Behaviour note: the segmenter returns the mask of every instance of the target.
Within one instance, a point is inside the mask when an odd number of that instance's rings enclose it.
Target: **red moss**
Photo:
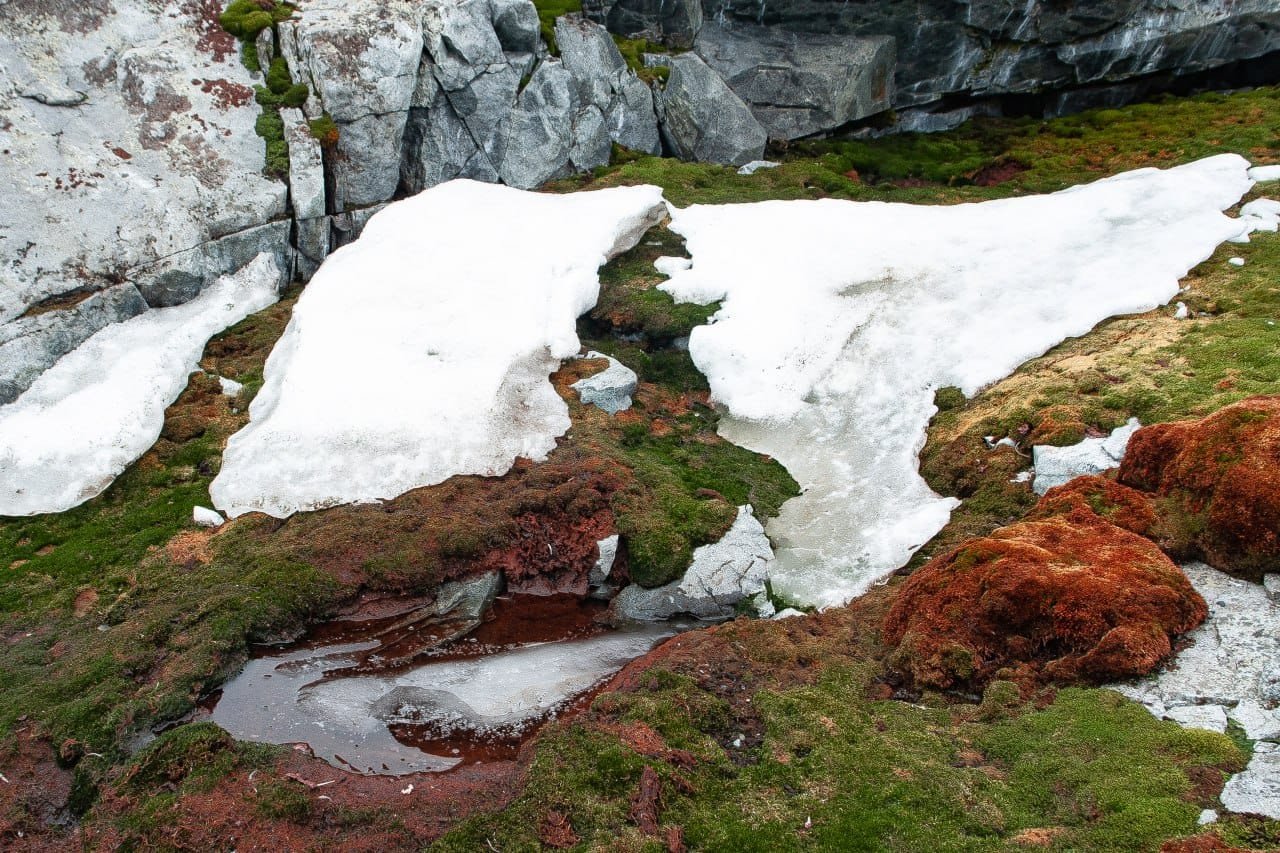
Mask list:
[[[1102,476],[1082,476],[1049,490],[1027,516],[1025,520],[1039,520],[1053,516],[1068,515],[1077,510],[1092,511],[1118,527],[1147,538],[1153,538],[1158,525],[1158,517],[1148,497],[1142,493]]]
[[[1229,406],[1204,419],[1156,425],[1139,430],[1131,440],[1117,478],[1121,483],[1153,494],[1161,519],[1158,535],[1161,546],[1177,559],[1201,559],[1224,571],[1256,581],[1280,560],[1280,395],[1255,397]]]
[[[661,779],[651,766],[645,766],[635,791],[630,800],[629,820],[639,828],[645,835],[656,836],[659,832],[659,817],[661,809]]]
[[[884,622],[884,640],[895,649],[892,664],[918,685],[935,688],[978,687],[998,674],[1027,685],[1039,682],[1099,682],[1147,673],[1171,652],[1171,638],[1200,624],[1207,608],[1181,571],[1153,543],[1102,518],[1089,507],[1082,491],[1065,491],[1051,497],[1034,519],[1002,528],[987,537],[972,540],[933,560],[909,578]]]

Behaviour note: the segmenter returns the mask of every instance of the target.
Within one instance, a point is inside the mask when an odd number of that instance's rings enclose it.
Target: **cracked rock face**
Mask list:
[[[740,166],[762,158],[767,138],[766,132],[749,108],[715,71],[692,52],[672,57],[668,82],[658,99],[663,137],[670,149],[681,159]]]
[[[1110,83],[1161,72],[1188,74],[1260,56],[1280,48],[1280,9],[1271,0],[1204,0],[1194,3],[1147,0],[1060,2],[1053,0],[777,0],[764,5],[756,0],[704,0],[704,18],[709,21],[772,25],[804,33],[895,37],[899,51],[894,108],[937,102],[948,94],[1001,95]]]
[[[612,607],[615,618],[626,621],[659,621],[681,613],[708,620],[732,618],[738,604],[764,590],[774,550],[749,505],[740,507],[734,524],[720,541],[695,549],[692,563],[682,578],[660,587],[647,589],[634,584],[627,587],[614,599]]]
[[[792,33],[780,29],[739,25],[732,28],[709,24],[699,34],[695,50],[747,105],[771,138],[791,140],[823,132],[890,108],[896,56],[894,40],[887,37],[866,38]]]
[[[0,217],[0,341],[6,341],[0,402],[25,388],[46,365],[104,325],[135,314],[139,292],[151,306],[185,302],[220,275],[239,269],[264,250],[286,254],[275,232],[252,230],[285,217],[286,186],[263,176],[264,149],[253,128],[257,116],[249,72],[241,65],[236,44],[216,23],[220,4],[142,0],[75,4],[36,0],[0,5],[0,182],[5,189]],[[68,293],[104,291],[125,287],[68,308],[45,312],[16,328],[7,325],[37,306]]]

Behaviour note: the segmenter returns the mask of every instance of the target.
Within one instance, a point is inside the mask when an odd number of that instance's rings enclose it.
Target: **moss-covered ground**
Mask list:
[[[292,635],[365,588],[420,592],[510,539],[516,509],[593,511],[599,498],[628,538],[632,573],[653,584],[673,575],[694,548],[727,528],[735,504],[749,501],[767,515],[796,488],[779,466],[718,440],[705,385],[678,342],[714,309],[674,305],[654,287],[653,257],[681,253],[680,239],[661,227],[603,270],[601,302],[579,327],[583,342],[625,361],[644,381],[633,413],[610,419],[569,399],[575,436],[544,466],[530,466],[499,486],[456,482],[437,494],[416,494],[391,510],[350,508],[298,516],[284,524],[247,518],[214,535],[190,523],[191,506],[204,503],[226,437],[241,426],[268,352],[287,321],[292,296],[211,341],[203,366],[247,385],[240,399],[222,397],[213,376],[199,375],[169,411],[162,439],[103,495],[66,514],[0,521],[0,755],[16,754],[15,732],[33,727],[75,776],[71,808],[89,835],[162,850],[186,797],[230,767],[241,781],[259,772],[245,821],[327,824],[303,810],[320,796],[270,771],[271,754],[229,745],[209,731],[179,728],[162,739],[184,769],[176,779],[151,778],[157,752],[134,753],[151,725],[179,718],[240,663],[250,642]],[[880,683],[874,604],[776,624],[742,622],[685,640],[691,653],[598,698],[586,718],[550,727],[534,747],[525,786],[510,809],[462,825],[441,849],[537,849],[539,835],[568,826],[581,849],[662,849],[638,828],[652,809],[694,849],[1024,849],[1029,842],[1061,850],[1157,849],[1162,838],[1192,834],[1199,807],[1213,802],[1222,770],[1237,767],[1244,756],[1227,738],[1181,731],[1102,691],[1077,691],[974,705],[934,696],[899,702]],[[1280,322],[1280,239],[1263,234],[1252,244],[1226,247],[1187,278],[1190,320],[1173,320],[1171,309],[1106,322],[968,401],[944,389],[921,464],[931,484],[966,501],[927,552],[1019,517],[1031,502],[1026,486],[1008,481],[1029,462],[1015,451],[987,452],[982,435],[1066,442],[1137,416],[1145,422],[1202,414],[1224,403],[1276,387],[1275,322]],[[946,204],[1056,189],[1137,166],[1168,165],[1231,150],[1258,162],[1280,162],[1280,89],[1166,101],[1053,121],[989,120],[936,136],[794,145],[779,168],[741,177],[730,169],[622,154],[611,168],[556,184],[556,191],[644,182],[660,184],[676,204],[828,197]],[[1235,820],[1215,830],[1234,843],[1275,846],[1276,824]],[[555,474],[597,466],[617,488],[592,496]],[[656,769],[662,794],[656,806],[636,794],[644,766]],[[375,809],[351,821],[389,826],[397,820]],[[1,814],[5,826],[40,826],[30,806],[23,823]],[[645,746],[644,729],[658,733],[666,753]]]

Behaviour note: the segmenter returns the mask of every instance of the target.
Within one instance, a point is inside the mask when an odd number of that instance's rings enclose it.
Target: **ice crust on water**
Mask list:
[[[659,187],[640,186],[564,195],[541,194],[459,179],[393,204],[374,216],[358,240],[331,255],[306,288],[283,336],[266,363],[264,386],[250,406],[251,423],[229,440],[221,471],[210,488],[215,506],[232,517],[254,509],[277,517],[342,503],[383,499],[460,474],[501,475],[520,457],[542,460],[570,425],[567,408],[547,379],[561,361],[579,351],[575,319],[596,304],[599,265],[630,247],[664,214]]]
[[[239,739],[281,744],[305,741],[317,755],[335,765],[364,773],[401,774],[449,769],[459,761],[450,755],[433,755],[398,742],[387,726],[398,723],[426,724],[439,733],[459,731],[482,735],[515,732],[551,714],[566,701],[599,682],[677,631],[668,625],[636,626],[581,640],[530,645],[486,657],[430,663],[394,676],[322,677],[355,662],[353,654],[373,644],[350,644],[297,651],[250,661],[240,675],[228,683],[210,718]]]
[[[946,207],[822,200],[672,208],[672,230],[684,237],[693,265],[659,286],[680,301],[723,303],[712,324],[694,329],[689,350],[727,414],[719,427],[725,438],[780,460],[805,489],[767,527],[778,552],[771,580],[776,592],[789,599],[820,607],[842,604],[897,567],[944,525],[957,501],[936,496],[916,473],[935,388],[955,385],[969,395],[1069,336],[1081,335],[1107,316],[1149,310],[1177,295],[1179,277],[1250,225],[1222,214],[1252,187],[1244,158],[1224,154],[1170,170],[1143,169],[1049,195]]]
[[[0,408],[0,517],[65,511],[101,493],[129,465],[153,445],[162,430],[165,408],[181,394],[210,337],[278,300],[279,271],[272,257],[264,253],[238,272],[218,279],[195,299],[180,306],[150,310],[134,318],[102,329],[53,365],[18,399]]]

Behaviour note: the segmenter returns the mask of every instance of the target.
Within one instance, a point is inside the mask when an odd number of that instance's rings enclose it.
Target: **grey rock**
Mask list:
[[[1263,586],[1269,598],[1273,601],[1280,602],[1280,574],[1273,573],[1264,575],[1263,580]]]
[[[653,93],[650,87],[632,73],[622,78],[620,90],[609,106],[605,108],[605,121],[611,139],[621,146],[630,150],[653,155],[660,154],[662,149]]]
[[[302,281],[309,281],[329,253],[331,226],[329,217],[322,216],[317,218],[296,220],[294,224],[295,234],[295,247],[297,251],[295,276]]]
[[[761,524],[754,516],[750,506],[742,506],[731,528],[720,541],[695,550],[692,564],[681,579],[655,589],[646,589],[635,584],[629,585],[613,600],[612,608],[615,618],[625,621],[660,621],[682,613],[709,620],[729,618],[735,614],[738,603],[763,591],[773,557],[773,550]]]
[[[651,89],[628,68],[612,37],[604,28],[577,16],[565,16],[557,21],[555,31],[564,64],[574,79],[581,103],[594,105],[602,112],[608,139],[628,149],[651,154],[661,153],[661,144]],[[578,168],[586,169],[609,162],[607,157],[589,166],[574,162]]]
[[[41,301],[64,294],[103,289],[131,279],[136,269],[285,215],[285,185],[262,176],[264,146],[253,130],[258,110],[251,100],[253,79],[235,52],[202,42],[203,11],[187,3],[159,15],[150,0],[115,0],[110,4],[90,4],[74,16],[50,14],[46,3],[0,4],[0,174],[4,202],[0,202],[0,323],[10,322]]]
[[[1264,736],[1277,726],[1276,710],[1280,697],[1273,695],[1274,678],[1280,671],[1280,604],[1269,599],[1260,585],[1237,579],[1197,562],[1183,566],[1188,578],[1210,606],[1205,622],[1186,636],[1187,644],[1168,667],[1150,676],[1111,687],[1141,702],[1162,717],[1168,708],[1192,705],[1219,705],[1230,709],[1227,714],[1251,731],[1250,736]]]
[[[1132,418],[1123,426],[1115,429],[1108,437],[1086,439],[1075,445],[1058,447],[1040,445],[1033,448],[1035,475],[1033,489],[1037,495],[1044,495],[1049,489],[1063,484],[1076,477],[1101,473],[1119,466],[1130,438],[1142,426],[1136,418]]]
[[[275,42],[273,30],[269,27],[260,32],[255,41],[255,46],[260,68],[267,69],[275,57]]]
[[[1233,812],[1262,815],[1272,819],[1280,819],[1280,745],[1264,742],[1254,744],[1254,753],[1244,772],[1235,775],[1228,780],[1220,796],[1223,806]]]
[[[459,581],[449,582],[441,586],[437,593],[434,608],[437,615],[476,621],[480,619],[501,589],[502,577],[498,571],[492,571],[479,576]]]
[[[588,105],[576,113],[572,127],[572,143],[569,154],[569,163],[575,170],[585,171],[609,164],[612,150],[610,137],[605,123],[605,119],[599,108],[594,105]]]
[[[687,53],[672,57],[671,72],[666,86],[657,100],[660,113],[662,137],[670,149],[682,159],[739,166],[762,157],[767,138],[766,132],[743,101],[730,88],[719,75],[694,54]]]
[[[285,127],[285,139],[288,145],[290,164],[289,182],[290,200],[295,218],[302,220],[319,218],[326,214],[324,180],[324,166],[320,144],[312,135],[304,113],[295,109],[283,109],[281,114]]]
[[[459,176],[466,165],[479,152],[476,142],[464,122],[458,117],[444,93],[438,87],[429,107],[411,110],[405,131],[402,167],[402,183],[409,192],[414,193]]]
[[[535,54],[542,50],[540,23],[536,7],[528,0],[489,0],[491,21],[496,35],[503,50],[508,53],[522,53]]]
[[[423,49],[422,10],[405,0],[314,0],[299,18],[281,25],[282,52],[289,58],[295,78],[311,84],[317,106],[332,117],[339,127],[339,138],[332,162],[333,210],[341,211],[385,201],[393,195],[399,182],[403,133],[418,82],[418,72]]]
[[[133,274],[133,281],[150,307],[165,307],[184,303],[199,293],[204,284],[220,277],[240,270],[264,252],[272,255],[282,275],[281,287],[289,280],[292,269],[292,252],[289,245],[290,221],[279,220],[222,237],[140,268]]]
[[[329,218],[331,228],[330,239],[332,251],[357,239],[370,219],[388,205],[384,203],[366,208],[335,215]]]
[[[1226,709],[1222,705],[1210,704],[1208,705],[1183,705],[1165,709],[1164,718],[1174,721],[1185,728],[1197,728],[1225,734],[1228,722]]]
[[[632,396],[638,387],[638,376],[634,371],[610,356],[591,350],[585,357],[589,359],[608,359],[608,367],[600,372],[576,382],[571,387],[577,391],[580,399],[584,405],[593,405],[612,415],[630,408],[632,404]]]
[[[1249,739],[1258,740],[1280,741],[1280,709],[1264,707],[1260,701],[1252,699],[1243,699],[1229,713],[1230,719],[1239,724]]]
[[[124,321],[147,310],[148,306],[133,284],[120,284],[92,294],[74,306],[22,318],[0,326],[0,405],[10,403],[29,387],[41,373],[98,331],[113,323]]]
[[[490,157],[504,183],[517,188],[532,189],[551,179],[569,174],[569,153],[572,146],[572,123],[577,111],[576,83],[561,62],[549,60],[541,63],[519,96],[517,106],[500,125]]]
[[[503,46],[490,17],[491,9],[487,0],[436,0],[423,7],[423,26],[426,51],[432,62],[432,74],[447,91],[462,89],[492,65],[505,63]]]
[[[610,31],[629,38],[642,38],[661,43],[671,48],[686,49],[691,48],[703,25],[703,10],[700,0],[616,0],[605,16]]]
[[[772,138],[790,140],[823,132],[891,108],[896,51],[892,37],[859,37],[793,33],[774,28],[739,25],[726,27],[710,24],[703,28],[696,43],[696,51],[729,85],[750,108]]]
[[[756,160],[748,163],[742,166],[738,169],[738,174],[743,175],[751,175],[758,171],[776,168],[782,164],[774,161],[762,160]]]

